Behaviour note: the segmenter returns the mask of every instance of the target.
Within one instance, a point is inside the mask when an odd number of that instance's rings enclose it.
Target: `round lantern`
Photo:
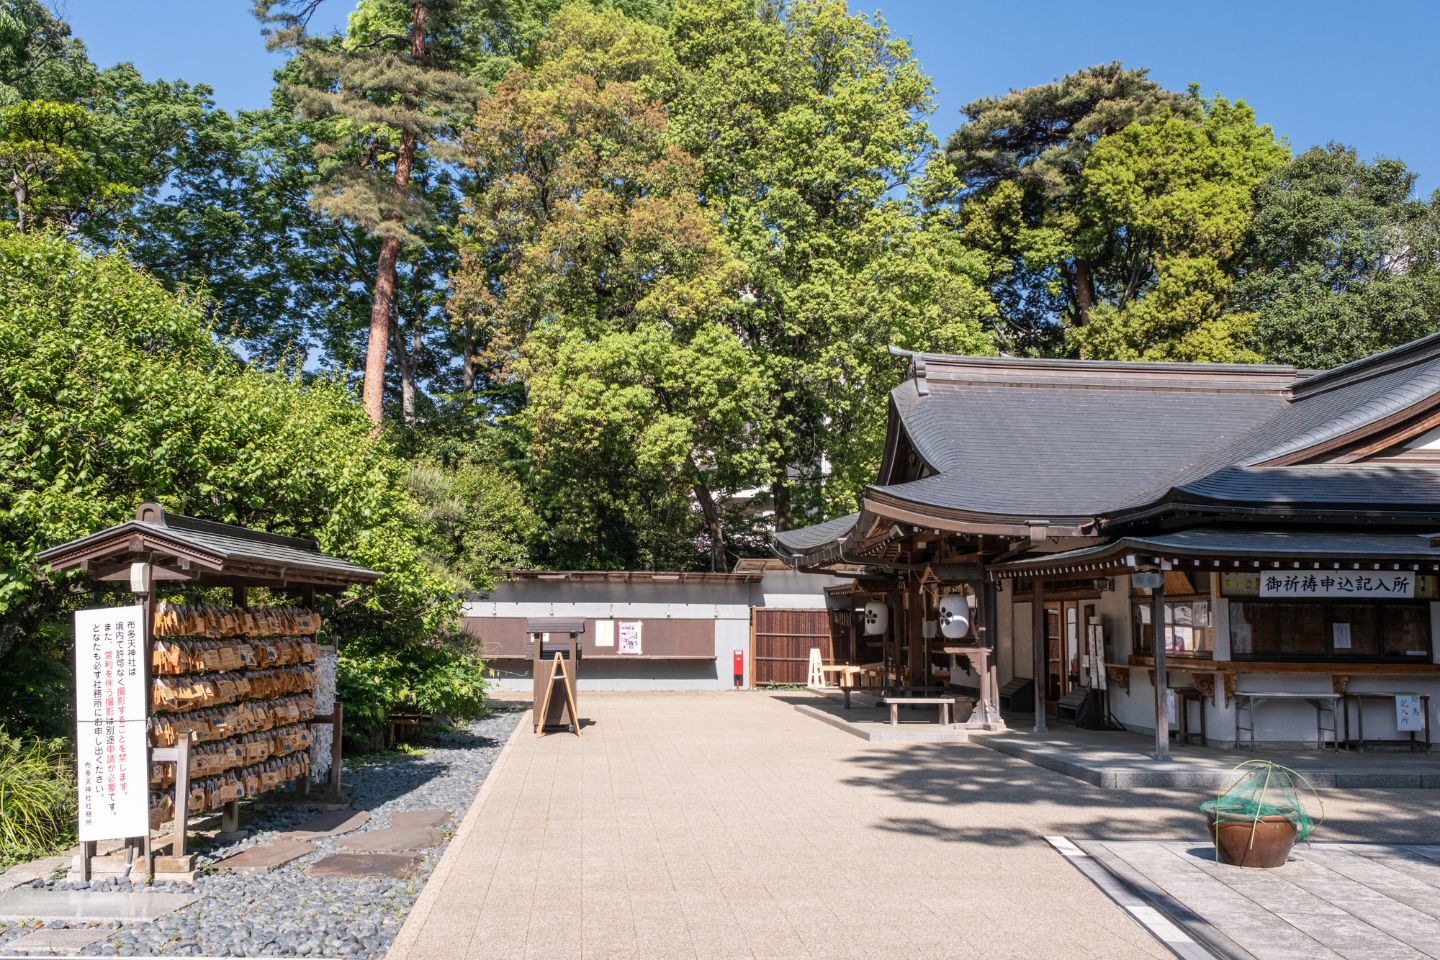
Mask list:
[[[864,633],[869,636],[882,635],[886,632],[888,618],[888,609],[885,603],[878,601],[870,601],[864,607]]]
[[[942,598],[939,607],[939,617],[941,633],[946,639],[961,639],[968,635],[970,628],[970,607],[965,595],[952,593]]]

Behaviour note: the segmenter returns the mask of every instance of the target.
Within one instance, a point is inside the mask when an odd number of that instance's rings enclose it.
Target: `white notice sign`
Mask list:
[[[1333,646],[1335,650],[1348,650],[1352,648],[1351,624],[1337,621],[1333,623]]]
[[[77,784],[79,800],[79,839],[84,840],[116,839],[142,835],[148,830],[148,786],[146,697],[142,656],[147,655],[143,608],[138,606],[80,611],[75,614],[77,703]]]
[[[617,655],[642,655],[642,623],[638,621],[619,621],[618,626],[618,640]]]
[[[1415,574],[1411,572],[1391,572],[1377,571],[1365,573],[1335,570],[1274,572],[1261,575],[1260,596],[1278,598],[1341,598],[1348,597],[1413,598],[1415,594]]]
[[[609,648],[615,646],[615,622],[611,620],[597,620],[595,626],[595,647],[600,648]]]
[[[1401,732],[1419,732],[1423,726],[1422,702],[1419,695],[1414,693],[1400,693],[1395,696],[1397,730]]]

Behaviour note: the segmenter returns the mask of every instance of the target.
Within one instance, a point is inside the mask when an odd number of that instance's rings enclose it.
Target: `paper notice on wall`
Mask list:
[[[1422,701],[1418,693],[1400,693],[1395,695],[1396,719],[1397,730],[1401,732],[1419,732],[1423,727]]]
[[[595,624],[595,647],[600,648],[610,648],[615,646],[615,620],[598,620]]]
[[[617,655],[642,655],[642,623],[638,621],[619,621],[618,626],[618,638]]]
[[[118,839],[143,835],[148,829],[148,804],[147,709],[143,657],[148,655],[143,607],[135,606],[78,611],[74,618],[76,634],[77,782],[80,840]]]
[[[1333,625],[1333,646],[1335,650],[1345,650],[1352,649],[1351,624],[1343,622],[1335,622]]]

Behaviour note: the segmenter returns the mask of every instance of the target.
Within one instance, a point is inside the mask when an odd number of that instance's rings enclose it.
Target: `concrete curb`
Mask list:
[[[433,909],[434,903],[444,882],[453,871],[463,848],[462,840],[474,827],[480,816],[480,812],[500,771],[512,753],[511,746],[523,730],[528,730],[533,735],[533,723],[527,722],[532,711],[526,710],[507,739],[441,858],[429,878],[386,954],[385,960],[407,960],[420,932]]]

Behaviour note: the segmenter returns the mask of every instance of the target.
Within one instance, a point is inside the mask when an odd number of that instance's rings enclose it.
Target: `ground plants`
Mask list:
[[[68,747],[63,740],[20,740],[0,730],[0,868],[48,854],[73,842],[76,805],[73,770]]]

